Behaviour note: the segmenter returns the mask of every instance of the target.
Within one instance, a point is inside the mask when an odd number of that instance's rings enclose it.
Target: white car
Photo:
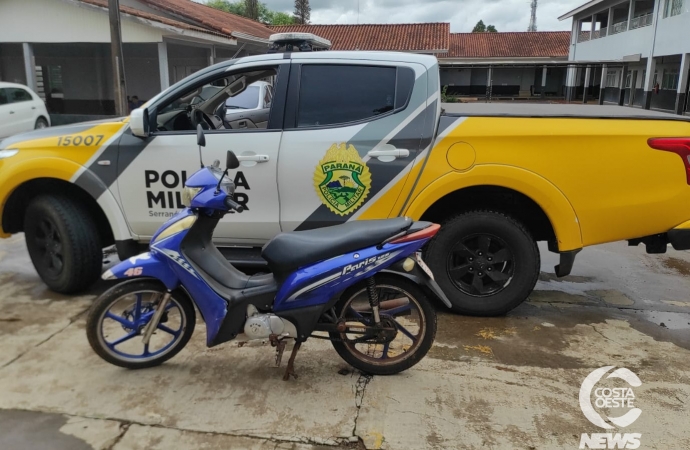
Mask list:
[[[50,126],[50,117],[47,111],[44,101],[28,87],[20,84],[4,82],[0,82],[0,138],[6,137],[16,134],[36,129],[45,128]]]

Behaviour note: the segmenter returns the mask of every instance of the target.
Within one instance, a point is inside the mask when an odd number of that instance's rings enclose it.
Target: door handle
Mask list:
[[[30,108],[33,110],[36,110],[36,107],[34,106]]]
[[[255,162],[259,163],[268,162],[269,160],[269,156],[267,155],[243,155],[245,156],[239,155],[241,156],[237,156],[238,161],[242,162],[245,161]]]
[[[15,114],[15,112],[14,111],[10,111],[9,114]]]
[[[370,150],[367,154],[371,158],[377,157],[381,162],[389,162],[394,160],[397,158],[405,158],[409,156],[410,152],[406,149],[402,149],[393,148],[391,149]]]

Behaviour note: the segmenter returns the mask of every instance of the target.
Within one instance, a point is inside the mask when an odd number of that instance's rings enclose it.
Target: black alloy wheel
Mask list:
[[[446,266],[450,280],[460,291],[473,296],[488,296],[496,294],[506,288],[512,279],[514,271],[514,261],[513,256],[506,243],[500,238],[494,235],[486,234],[475,234],[466,237],[454,245],[448,255],[448,260]]]
[[[64,265],[64,261],[62,239],[55,223],[49,218],[43,218],[39,223],[34,237],[35,247],[39,253],[39,256],[47,273],[54,277],[58,276],[61,272]]]

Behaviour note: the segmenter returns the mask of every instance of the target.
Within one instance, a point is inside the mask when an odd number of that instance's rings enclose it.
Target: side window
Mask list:
[[[8,88],[7,90],[10,103],[15,103],[33,100],[32,96],[26,90],[19,88]]]
[[[199,123],[206,130],[223,130],[267,128],[269,122],[267,111],[260,117],[251,113],[262,108],[264,100],[261,88],[262,84],[276,80],[278,71],[275,66],[265,68],[254,68],[248,71],[228,75],[224,73],[213,78],[206,78],[205,83],[201,80],[196,84],[190,84],[189,88],[163,101],[157,107],[155,120],[157,132],[193,132]]]
[[[394,67],[331,65],[316,65],[304,64],[301,69],[301,74],[297,120],[297,127],[323,126],[357,121],[372,118],[391,111],[403,105],[396,105],[396,76],[398,69]]]
[[[8,103],[7,93],[7,89],[0,89],[0,105],[3,105]]]

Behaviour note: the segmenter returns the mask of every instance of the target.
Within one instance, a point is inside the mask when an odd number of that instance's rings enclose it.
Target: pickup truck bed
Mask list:
[[[470,102],[466,103],[442,103],[443,115],[450,116],[461,116],[470,117],[474,116],[495,117],[574,118],[607,119],[616,119],[665,120],[690,122],[690,117],[649,110],[611,105],[556,104],[545,104],[529,102],[522,103],[518,102],[492,103]]]

